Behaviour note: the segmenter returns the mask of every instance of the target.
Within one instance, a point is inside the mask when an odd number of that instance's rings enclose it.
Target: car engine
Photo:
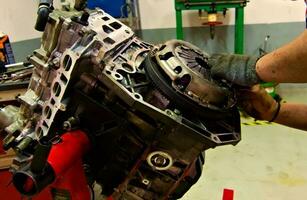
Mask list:
[[[212,78],[208,61],[208,55],[192,44],[179,40],[171,40],[161,44],[151,44],[141,40],[129,27],[97,8],[95,11],[82,9],[71,11],[54,10],[49,13],[41,42],[41,47],[33,52],[28,59],[34,67],[32,76],[26,93],[18,97],[20,106],[8,105],[0,110],[0,129],[5,136],[4,149],[13,148],[17,155],[12,166],[13,184],[22,195],[31,196],[38,193],[47,186],[56,181],[60,172],[55,166],[55,162],[61,163],[80,154],[82,169],[85,175],[87,184],[91,186],[94,182],[101,185],[103,195],[117,199],[137,200],[164,199],[180,199],[198,179],[202,171],[205,150],[228,144],[236,145],[241,140],[240,127],[240,118],[236,103],[236,97],[232,86],[227,81]],[[56,157],[52,156],[58,145],[64,144],[70,137],[83,138],[82,142],[69,146]],[[71,155],[69,151],[76,151]]]

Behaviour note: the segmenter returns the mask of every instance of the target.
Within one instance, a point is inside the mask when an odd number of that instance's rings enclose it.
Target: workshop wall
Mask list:
[[[275,23],[304,21],[305,13],[305,4],[303,0],[250,0],[245,10],[245,24],[252,24]],[[176,25],[174,0],[140,0],[139,3],[143,29],[171,28],[174,28]],[[201,22],[198,17],[198,11],[183,11],[183,25],[186,27],[197,26],[201,26]],[[224,24],[229,25],[234,24],[234,9],[230,9],[227,14],[226,18],[220,17]]]
[[[251,0],[246,9],[245,21],[246,25],[245,52],[249,54],[256,54],[259,47],[263,42],[265,35],[272,35],[269,44],[269,49],[274,49],[289,41],[304,30],[305,6],[303,0]],[[21,61],[34,49],[39,47],[39,39],[34,39],[40,37],[41,34],[33,29],[36,19],[37,1],[33,0],[11,0],[6,2],[5,5],[0,7],[0,30],[8,34],[13,44],[13,48],[15,55],[17,61]],[[175,38],[175,13],[173,0],[139,0],[143,32],[140,33],[145,40],[155,42],[159,42]],[[208,29],[204,27],[200,27],[201,23],[198,17],[197,11],[192,12],[184,12],[185,39],[199,46],[209,52],[232,52],[233,48],[233,38],[234,31],[233,27],[234,19],[234,13],[232,8],[223,21],[226,26],[217,27],[215,40],[211,40],[208,34]],[[55,6],[59,5],[60,0],[55,0]]]
[[[32,0],[11,0],[7,1],[1,0],[0,13],[0,30],[6,33],[10,36],[10,40],[13,42],[23,40],[31,39],[35,38],[40,37],[40,34],[33,29],[36,16],[37,9],[37,5],[36,1]]]
[[[305,22],[292,22],[290,23],[259,24],[249,24],[245,25],[245,38],[244,49],[246,54],[258,56],[259,54],[259,48],[263,48],[264,44],[264,40],[267,35],[271,36],[267,44],[267,52],[271,51],[289,42],[299,35],[305,28]],[[210,33],[209,28],[205,27],[188,27],[184,28],[185,40],[190,42],[194,44],[202,49],[208,53],[215,53],[219,52],[228,53],[233,53],[234,49],[234,25],[228,26],[222,26],[216,27],[215,36],[214,41],[210,37]],[[167,28],[165,29],[146,29],[141,32],[141,37],[146,41],[154,43],[160,43],[172,39],[176,38],[176,32],[175,28]]]
[[[248,24],[276,23],[290,22],[305,21],[305,4],[303,0],[250,0],[245,10],[245,23]],[[175,13],[174,0],[139,0],[141,17],[142,21],[142,28],[145,29],[170,28],[174,28],[176,24],[175,17]],[[198,18],[198,11],[185,11],[183,14],[183,23],[185,27],[197,26],[201,26],[201,22]],[[222,16],[221,19],[226,25],[230,25],[234,24],[234,9],[230,9],[225,19]]]
[[[290,41],[305,29],[305,4],[303,0],[250,0],[245,9],[245,53],[252,55],[259,55],[259,48],[263,46],[265,37],[268,35],[270,36],[268,43],[267,50],[270,51],[277,48]],[[223,21],[223,25],[216,28],[216,36],[214,40],[210,40],[209,28],[202,26],[197,11],[183,11],[183,22],[185,34],[185,40],[193,43],[200,47],[209,53],[220,52],[233,52],[234,46],[234,29],[235,9],[230,9],[225,18],[222,15],[219,20]],[[176,23],[175,14],[174,0],[140,0],[140,8],[142,23],[142,37],[148,41],[156,42],[168,40],[176,37],[176,32],[175,27]]]
[[[37,13],[37,9],[38,1],[36,0],[0,0],[1,4],[0,9],[0,31],[4,32],[10,36],[11,42],[15,42],[25,40],[41,37],[41,33],[35,30],[34,29]],[[60,0],[55,0],[55,6],[59,6]]]
[[[1,18],[0,23],[0,30],[5,32],[10,35],[12,42],[36,38],[41,34],[33,29],[35,23],[37,7],[37,1],[33,0],[11,0],[5,2],[5,6],[0,6],[0,14]],[[305,5],[303,0],[251,0],[246,8],[245,19],[246,24],[278,23],[304,21]],[[174,0],[139,0],[142,23],[142,29],[150,29],[173,28],[175,27],[175,21]],[[198,18],[198,13],[194,11],[195,12],[184,12],[184,27],[196,26],[200,26],[201,24]],[[225,24],[230,25],[234,24],[234,13],[232,8],[226,18],[222,18]],[[59,5],[60,0],[55,0],[55,6]]]

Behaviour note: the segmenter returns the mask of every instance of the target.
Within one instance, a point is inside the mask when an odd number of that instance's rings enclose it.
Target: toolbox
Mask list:
[[[10,41],[8,35],[0,31],[0,61],[2,61],[5,65],[7,64],[11,64],[15,63],[15,60],[13,52]]]

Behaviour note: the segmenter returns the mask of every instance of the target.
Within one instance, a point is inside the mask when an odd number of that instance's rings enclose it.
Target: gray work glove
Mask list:
[[[218,78],[222,78],[227,80],[235,84],[242,86],[252,86],[261,82],[261,81],[257,74],[255,69],[256,63],[258,59],[257,57],[248,56],[244,55],[226,54],[213,54],[213,55],[209,57],[209,64],[211,67],[211,73],[213,77]]]

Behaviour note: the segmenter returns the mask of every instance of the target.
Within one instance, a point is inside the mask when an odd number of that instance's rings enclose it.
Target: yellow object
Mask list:
[[[209,24],[211,22],[217,22],[218,20],[218,18],[217,13],[211,13],[209,14],[208,15],[208,20]]]

